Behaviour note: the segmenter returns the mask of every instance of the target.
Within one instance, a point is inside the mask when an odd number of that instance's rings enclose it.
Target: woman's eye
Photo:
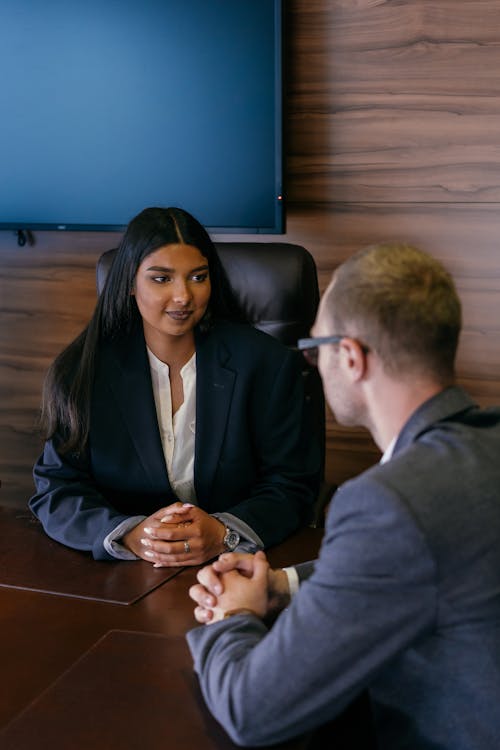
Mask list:
[[[200,283],[200,282],[204,282],[208,277],[208,272],[206,272],[202,273],[196,274],[191,277],[193,281]]]
[[[152,277],[152,280],[156,283],[162,284],[170,280],[170,278],[169,276],[161,275],[162,276],[158,276]]]

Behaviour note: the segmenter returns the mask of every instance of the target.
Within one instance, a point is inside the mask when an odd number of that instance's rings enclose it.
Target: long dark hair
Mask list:
[[[165,245],[181,243],[196,247],[208,261],[211,286],[211,294],[206,313],[197,327],[204,332],[218,319],[244,320],[244,316],[236,300],[215,247],[204,227],[185,210],[172,208],[146,208],[130,222],[114,258],[103,289],[87,327],[56,358],[49,369],[44,383],[41,420],[41,424],[46,440],[56,436],[60,453],[79,453],[87,443],[90,426],[90,406],[97,354],[100,343],[130,332],[140,318],[134,295],[130,294],[139,265],[146,256]]]

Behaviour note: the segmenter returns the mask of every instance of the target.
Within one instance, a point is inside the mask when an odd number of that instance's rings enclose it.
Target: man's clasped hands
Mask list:
[[[221,620],[230,615],[242,613],[253,614],[262,619],[271,618],[289,604],[290,597],[287,573],[282,569],[272,570],[264,553],[260,551],[254,554],[233,553],[224,553],[213,563],[201,569],[197,575],[198,583],[190,587],[189,594],[196,604],[194,615],[199,623],[210,624]]]

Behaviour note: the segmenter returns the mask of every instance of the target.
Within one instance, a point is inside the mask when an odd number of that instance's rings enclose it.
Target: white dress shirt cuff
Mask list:
[[[298,574],[295,567],[286,567],[282,569],[286,574],[288,579],[289,591],[291,599],[296,593],[299,589],[300,583],[299,579]]]
[[[123,537],[130,530],[146,519],[146,516],[133,516],[123,521],[105,537],[103,544],[104,548],[108,554],[117,559],[124,560],[136,560],[140,558],[131,551],[117,541]]]

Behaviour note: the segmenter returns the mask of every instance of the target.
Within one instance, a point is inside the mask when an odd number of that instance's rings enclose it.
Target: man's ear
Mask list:
[[[345,337],[339,342],[341,362],[345,372],[350,378],[352,382],[356,382],[362,379],[366,373],[367,369],[367,357],[366,352],[361,344],[355,338]]]

